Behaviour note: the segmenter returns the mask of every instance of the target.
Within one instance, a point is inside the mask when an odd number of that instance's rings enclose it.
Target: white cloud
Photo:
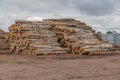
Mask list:
[[[35,17],[37,16],[33,17],[27,18],[27,20],[32,21],[42,21],[42,18],[40,17]]]

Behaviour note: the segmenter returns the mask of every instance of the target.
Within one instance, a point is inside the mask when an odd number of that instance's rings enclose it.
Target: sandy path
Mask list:
[[[43,59],[27,56],[9,55],[0,55],[0,80],[120,80],[120,55],[111,56],[107,57],[108,56],[103,57],[93,58],[92,57],[87,59],[72,59],[67,60],[49,59]]]

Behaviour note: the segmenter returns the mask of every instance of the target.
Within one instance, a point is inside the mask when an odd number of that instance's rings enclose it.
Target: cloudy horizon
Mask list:
[[[8,27],[14,22],[14,20],[22,19],[37,18],[37,19],[42,18],[74,18],[81,21],[81,22],[85,22],[86,24],[91,26],[98,31],[100,31],[105,32],[110,30],[120,32],[120,27],[119,23],[120,19],[120,0],[18,0],[1,0],[0,3],[1,7],[0,8],[1,12],[0,13],[0,28],[1,28],[6,31],[7,31]]]

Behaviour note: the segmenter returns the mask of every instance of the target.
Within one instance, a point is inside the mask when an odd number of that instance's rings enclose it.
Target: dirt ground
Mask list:
[[[95,56],[87,58],[71,59],[49,59],[51,58],[44,59],[40,57],[23,56],[21,55],[0,55],[0,80],[120,80],[120,55],[106,56]]]

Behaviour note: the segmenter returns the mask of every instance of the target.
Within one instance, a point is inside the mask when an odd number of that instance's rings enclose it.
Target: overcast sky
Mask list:
[[[99,30],[103,32],[110,30],[115,30],[120,32],[120,24],[119,26],[120,20],[120,0],[0,0],[0,27],[3,29],[7,31],[7,28],[15,21],[13,20],[21,19],[25,19],[34,17],[47,18],[74,18],[81,21],[86,23],[94,28],[94,29]]]

